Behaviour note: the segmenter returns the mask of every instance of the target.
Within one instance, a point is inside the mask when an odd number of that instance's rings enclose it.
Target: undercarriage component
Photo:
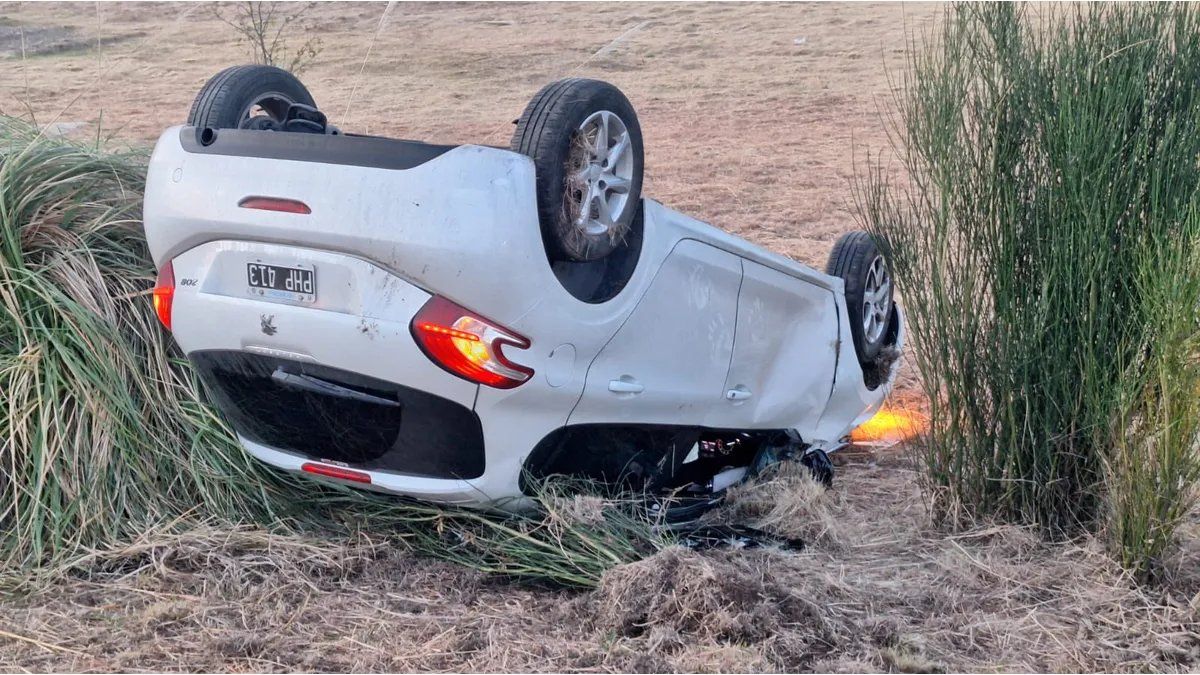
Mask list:
[[[297,103],[292,103],[287,109],[282,120],[277,120],[267,114],[261,114],[249,117],[241,122],[239,129],[279,131],[297,133],[324,134],[336,135],[341,132],[338,128],[328,123],[326,115],[314,106]]]
[[[809,448],[805,455],[801,458],[801,462],[807,467],[817,481],[827,488],[832,487],[834,468],[829,456],[824,450],[817,448]]]
[[[783,461],[801,461],[813,474],[814,478],[827,487],[832,483],[833,468],[825,450],[806,445],[794,431],[743,432],[683,427],[652,426],[581,425],[558,430],[542,441],[526,461],[526,476],[535,480],[554,475],[567,475],[587,479],[612,488],[614,492],[630,491],[645,494],[647,514],[652,520],[674,525],[691,523],[723,502],[727,489]]]
[[[617,489],[677,496],[703,497],[719,492],[760,469],[759,462],[765,448],[770,448],[767,457],[791,456],[781,450],[793,443],[785,432],[775,431],[746,432],[663,425],[580,425],[557,430],[542,440],[527,459],[525,467],[531,478],[542,478],[552,475],[572,475],[612,485]]]

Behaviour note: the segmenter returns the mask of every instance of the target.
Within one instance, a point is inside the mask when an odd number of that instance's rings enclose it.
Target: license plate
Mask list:
[[[315,270],[311,268],[288,267],[256,263],[247,263],[247,278],[251,293],[268,297],[308,302],[315,301],[316,295]]]

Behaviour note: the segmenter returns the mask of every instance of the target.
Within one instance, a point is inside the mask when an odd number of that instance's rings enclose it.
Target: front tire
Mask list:
[[[551,83],[536,94],[519,118],[510,148],[531,157],[535,162],[538,211],[544,240],[551,258],[582,262],[603,259],[624,242],[640,204],[643,169],[643,142],[639,123],[630,101],[613,85],[597,80],[570,78]]]
[[[201,128],[234,129],[249,125],[266,117],[277,123],[283,122],[291,105],[297,103],[315,107],[315,103],[310,93],[294,75],[277,67],[262,65],[242,65],[226,68],[208,80],[194,100],[187,119],[187,125]]]
[[[877,358],[889,339],[893,310],[893,285],[889,266],[870,235],[865,232],[858,231],[845,234],[835,244],[826,266],[826,273],[842,278],[845,285],[845,297],[855,349],[861,364],[868,365]]]

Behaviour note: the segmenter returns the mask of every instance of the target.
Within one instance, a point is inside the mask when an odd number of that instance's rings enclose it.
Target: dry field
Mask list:
[[[410,556],[383,538],[344,542],[213,531],[175,538],[148,533],[144,543],[90,562],[78,575],[0,603],[0,670],[431,670],[715,671],[1140,670],[1196,672],[1200,664],[1200,527],[1193,523],[1170,590],[1136,591],[1090,541],[1048,547],[1023,530],[985,525],[950,534],[930,527],[914,474],[900,454],[864,452],[844,458],[834,492],[822,493],[792,475],[746,490],[726,515],[809,540],[806,551],[665,552],[644,562],[613,570],[596,592],[574,592],[509,583]],[[930,25],[940,10],[924,5],[813,4],[678,4],[398,5],[320,4],[307,17],[323,51],[302,77],[335,123],[349,130],[446,142],[508,143],[512,121],[542,83],[568,74],[604,78],[620,86],[636,105],[646,137],[647,195],[803,262],[820,266],[838,234],[853,226],[850,185],[857,159],[888,146],[881,111],[892,92],[888,74],[902,68],[909,32]],[[0,113],[26,115],[75,137],[147,144],[166,126],[182,122],[194,93],[217,69],[247,60],[247,53],[207,4],[78,4],[0,3]],[[908,375],[900,393],[914,395]]]

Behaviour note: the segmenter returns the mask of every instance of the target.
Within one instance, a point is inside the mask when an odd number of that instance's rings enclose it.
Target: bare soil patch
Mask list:
[[[30,56],[48,54],[86,47],[86,38],[82,38],[69,28],[63,27],[26,27],[18,25],[0,25],[0,58],[8,58],[16,56]]]
[[[101,49],[132,38],[141,37],[141,33],[95,36],[89,36],[69,26],[28,26],[13,22],[0,22],[0,59],[27,58],[73,52],[83,53],[95,49]]]

